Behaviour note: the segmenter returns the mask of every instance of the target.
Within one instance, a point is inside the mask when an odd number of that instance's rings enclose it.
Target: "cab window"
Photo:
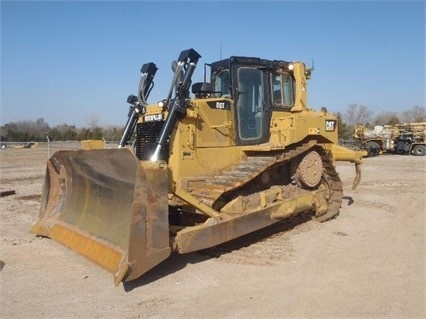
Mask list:
[[[230,89],[231,88],[230,81],[230,75],[229,71],[230,70],[224,69],[215,74],[213,80],[215,92],[221,92],[221,96],[225,97],[229,97],[231,96]]]
[[[294,96],[293,81],[291,76],[287,73],[276,73],[271,76],[272,99],[274,107],[288,108],[293,106],[294,102]]]

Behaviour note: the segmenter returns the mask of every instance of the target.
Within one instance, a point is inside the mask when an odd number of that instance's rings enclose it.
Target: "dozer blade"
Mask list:
[[[31,232],[51,238],[95,262],[113,274],[115,284],[135,279],[167,258],[170,254],[167,195],[168,191],[167,164],[160,162],[139,161],[129,149],[58,151],[48,160],[40,212],[39,221],[32,227]]]

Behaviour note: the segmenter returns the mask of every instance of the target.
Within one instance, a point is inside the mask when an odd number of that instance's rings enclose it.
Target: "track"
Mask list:
[[[283,188],[283,193],[287,195],[286,199],[290,199],[297,196],[300,191],[310,191],[292,179],[292,166],[303,158],[307,154],[313,149],[320,154],[323,165],[322,184],[327,185],[328,191],[328,208],[327,212],[316,218],[320,221],[324,221],[332,218],[337,215],[341,205],[343,195],[342,184],[333,164],[331,156],[321,147],[311,143],[306,143],[293,149],[283,152],[273,152],[269,153],[261,152],[250,154],[247,159],[213,177],[197,178],[197,183],[191,184],[196,186],[188,187],[187,191],[199,201],[208,205],[218,211],[227,203],[238,196],[244,196],[248,198],[252,195],[269,188],[278,185]]]

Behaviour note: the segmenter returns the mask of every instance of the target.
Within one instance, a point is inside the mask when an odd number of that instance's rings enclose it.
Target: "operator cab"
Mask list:
[[[228,59],[221,60],[210,64],[210,85],[206,86],[200,83],[195,83],[192,88],[192,92],[198,97],[204,94],[209,97],[234,99],[234,113],[237,128],[236,141],[238,145],[251,145],[267,142],[269,138],[269,126],[273,110],[290,111],[294,104],[294,77],[292,73],[292,64],[284,61],[274,61],[257,58],[235,56]]]

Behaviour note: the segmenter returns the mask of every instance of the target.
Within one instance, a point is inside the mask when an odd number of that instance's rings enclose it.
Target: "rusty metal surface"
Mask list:
[[[128,262],[130,270],[124,278],[125,281],[133,280],[152,268],[170,256],[170,250],[168,212],[168,184],[167,167],[166,163],[143,161],[139,164],[135,186],[134,204],[133,202],[128,253]],[[116,276],[116,284],[120,278]]]
[[[39,220],[30,230],[34,233],[49,237],[90,259],[110,272],[114,274],[116,284],[123,279],[130,279],[134,277],[132,273],[142,273],[146,267],[152,267],[151,261],[148,265],[140,265],[146,261],[143,255],[155,255],[158,249],[162,251],[168,249],[168,229],[158,232],[157,221],[162,229],[167,218],[167,173],[165,168],[141,162],[127,149],[116,149],[112,150],[85,150],[56,152],[48,161],[41,205]],[[156,234],[145,233],[145,228],[149,226],[156,230]],[[153,241],[163,245],[162,248],[152,244]],[[135,251],[135,246],[142,252]],[[160,236],[165,237],[158,242]],[[165,241],[167,246],[163,247]]]

